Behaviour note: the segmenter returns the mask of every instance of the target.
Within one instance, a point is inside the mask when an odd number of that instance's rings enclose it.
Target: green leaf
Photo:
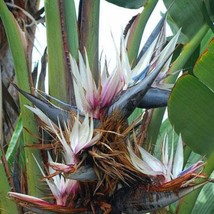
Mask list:
[[[99,47],[99,25],[100,5],[100,0],[86,0],[81,3],[79,14],[80,14],[79,18],[79,22],[80,28],[79,27],[80,35],[79,41],[80,43],[80,50],[83,56],[85,55],[85,49],[86,49],[88,56],[89,63],[92,74],[96,84],[98,85],[99,75],[98,63]]]
[[[213,130],[214,124],[214,113],[213,109],[214,103],[214,96],[213,92],[202,83],[195,77],[190,75],[183,75],[177,82],[174,88],[170,97],[168,106],[169,118],[177,133],[181,133],[183,139],[186,144],[191,147],[192,150],[203,155],[207,155],[214,151],[214,134]]]
[[[143,6],[145,6],[145,4],[150,0],[105,0],[107,1],[118,6],[131,9],[135,9],[139,8]]]
[[[178,80],[173,90],[169,100],[169,117],[174,127],[177,132],[182,134],[183,140],[191,147],[193,151],[197,152],[203,155],[210,155],[214,150],[214,131],[213,133],[214,119],[213,121],[214,115],[213,109],[214,103],[214,92],[213,94],[214,86],[214,40],[212,40],[208,47],[205,51],[199,58],[194,68],[194,73],[196,77],[188,75],[184,76]]]
[[[182,69],[188,61],[190,57],[191,57],[195,50],[197,48],[201,41],[207,33],[208,29],[209,29],[207,25],[205,23],[201,28],[189,42],[183,46],[181,53],[179,49],[175,50],[175,55],[179,55],[177,57],[171,65],[170,70],[169,68],[168,74],[172,74]],[[159,109],[154,109],[152,113],[152,118],[150,124],[148,128],[147,143],[151,143],[153,145],[155,144],[157,139],[162,120],[165,110],[165,108],[157,108]],[[163,81],[167,83],[174,83],[178,75],[178,73],[175,75],[171,75]]]
[[[167,9],[168,7],[168,13],[170,17],[169,19],[169,23],[174,34],[175,32],[173,31],[182,28],[182,32],[181,36],[182,40],[181,39],[182,43],[185,43],[191,40],[191,38],[196,34],[194,33],[198,32],[205,22],[205,20],[202,9],[203,4],[203,0],[196,0],[192,1],[186,0],[181,0],[177,1],[173,0],[164,0],[164,3]]]
[[[195,213],[191,210],[193,210],[197,200],[199,194],[201,190],[201,188],[199,189],[194,191],[188,195],[179,202],[178,209],[176,213],[180,214],[187,213]],[[214,154],[212,154],[207,161],[205,167],[203,171],[203,173],[209,177],[209,175],[213,172],[214,168],[213,161],[214,163]],[[203,181],[203,179],[200,180]],[[212,199],[213,201],[213,198]]]
[[[198,77],[199,80],[212,90],[214,91],[214,40],[212,40],[209,45],[207,49],[204,51],[194,67],[194,73],[196,77]]]
[[[48,58],[48,62],[49,82],[49,91],[51,95],[65,102],[69,103],[69,99],[67,95],[66,74],[65,62],[64,58],[64,54],[63,50],[64,50],[62,37],[62,33],[60,15],[59,1],[57,0],[45,0],[45,13],[46,17],[47,35]]]
[[[9,200],[7,196],[8,191],[10,191],[11,187],[9,182],[8,175],[5,170],[5,164],[4,162],[5,158],[3,148],[3,108],[2,101],[3,103],[2,94],[2,73],[0,73],[0,175],[1,179],[0,186],[0,204],[1,212],[2,214],[11,213],[18,213],[18,211],[15,203]]]
[[[206,156],[208,159],[203,172],[209,176],[212,172],[214,168],[213,164],[214,156],[214,135],[213,131],[214,119],[213,121],[214,115],[213,108],[214,104],[214,100],[213,85],[214,75],[212,66],[214,61],[213,60],[214,53],[213,52],[213,41],[211,41],[207,49],[202,54],[197,61],[193,71],[196,76],[186,75],[182,76],[177,82],[172,92],[170,97],[168,106],[169,114],[169,118],[176,131],[181,134],[184,141],[192,150],[196,152]],[[179,204],[179,214],[184,212],[191,213],[195,203],[200,190],[198,190],[185,197]]]
[[[130,116],[129,115],[128,121],[130,125],[137,117],[143,113],[143,110],[139,108],[136,108]]]
[[[214,34],[210,28],[202,40],[200,46],[200,53],[201,55],[203,51],[204,53],[204,51],[207,47],[210,41],[214,36]]]
[[[204,0],[204,4],[206,8],[206,12],[208,13],[210,21],[213,22],[214,20],[214,1],[212,0]]]
[[[0,16],[4,26],[7,36],[13,58],[15,71],[18,82],[19,87],[23,89],[28,92],[30,92],[30,75],[28,69],[25,48],[24,48],[26,44],[23,44],[23,33],[12,14],[8,9],[4,1],[0,0]],[[28,188],[29,194],[31,194],[38,197],[42,196],[42,192],[38,188],[34,188],[39,186],[40,182],[39,181],[39,171],[32,157],[32,153],[36,157],[39,162],[41,159],[40,152],[29,148],[25,149],[26,155],[26,160],[28,164],[26,166],[27,175],[28,183]],[[38,136],[38,127],[35,120],[34,115],[27,109],[26,109],[24,105],[29,105],[32,103],[22,96],[20,96],[21,111],[23,123],[23,126],[28,130],[24,130],[24,137],[25,145],[29,145],[33,144],[37,140],[29,133],[34,133],[34,136]]]
[[[12,213],[17,214],[19,213],[18,210],[16,203],[10,200],[7,196],[8,192],[12,189],[11,188],[9,184],[8,179],[6,176],[3,163],[0,163],[0,175],[1,179],[0,186],[0,201],[1,213],[4,214]]]
[[[202,6],[202,9],[204,17],[211,30],[214,32],[214,27],[212,17],[214,15],[213,11],[212,6],[209,1],[211,0],[204,0],[204,2]]]
[[[210,183],[205,186],[204,187],[200,193],[198,197],[198,199],[196,203],[192,212],[192,213],[197,214],[205,213],[208,214],[213,214],[214,210],[213,200],[214,196],[214,185],[211,183]]]
[[[5,157],[6,155],[6,160],[7,160],[9,164],[13,164],[14,159],[19,145],[19,139],[21,134],[23,130],[23,126],[21,117],[19,117],[19,118],[13,133],[9,144],[7,150],[6,154]]]
[[[67,35],[69,51],[72,56],[77,60],[78,58],[79,43],[78,34],[77,20],[75,7],[74,0],[63,0],[62,2],[63,6],[65,21],[65,27]]]
[[[153,153],[157,155],[154,156],[161,157],[162,155],[162,149],[164,137],[167,135],[169,140],[169,151],[171,151],[172,143],[173,141],[174,143],[174,148],[177,148],[178,135],[174,131],[172,126],[168,119],[166,119],[161,125],[160,130],[157,141],[155,146],[154,151]]]

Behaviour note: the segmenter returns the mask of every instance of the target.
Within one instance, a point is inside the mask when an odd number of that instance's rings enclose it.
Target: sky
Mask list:
[[[99,43],[100,53],[103,52],[107,60],[113,62],[115,57],[115,53],[111,35],[112,33],[115,43],[119,47],[121,35],[126,25],[133,16],[141,12],[144,8],[136,9],[128,9],[116,6],[104,0],[100,0],[100,36]],[[36,62],[41,58],[43,52],[46,45],[45,27],[40,24],[37,29],[36,36],[36,41],[35,45],[36,47],[33,52],[33,61]],[[153,29],[161,17],[161,13],[164,13],[166,10],[162,1],[163,0],[159,0],[157,5],[149,21],[148,26],[145,31],[142,41],[142,45],[144,43],[149,34]],[[75,0],[76,9],[78,5],[79,0]],[[44,4],[43,0],[41,2],[41,8]],[[171,32],[167,29],[168,34]]]

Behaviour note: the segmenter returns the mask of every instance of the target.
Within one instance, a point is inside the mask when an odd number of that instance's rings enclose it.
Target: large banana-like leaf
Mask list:
[[[194,208],[192,213],[197,214],[205,213],[208,214],[212,214],[213,212],[213,204],[214,190],[214,186],[210,183],[204,187],[200,193],[199,197]]]
[[[175,128],[176,132],[181,133],[184,141],[196,152],[205,155],[209,154],[214,151],[214,134],[213,130],[214,122],[214,113],[213,109],[214,103],[214,95],[212,91],[195,77],[190,75],[185,75],[179,79],[170,97],[169,102],[169,116],[171,121]]]
[[[173,90],[168,103],[169,118],[176,131],[181,134],[184,141],[192,150],[208,157],[207,163],[203,172],[210,175],[214,169],[213,163],[214,153],[214,135],[213,131],[214,121],[214,114],[213,110],[214,102],[213,84],[214,76],[214,41],[212,40],[208,47],[198,59],[195,66],[193,70],[195,76],[187,74],[181,77],[177,82]],[[179,214],[184,212],[191,213],[198,195],[200,191],[196,191],[196,192],[188,196],[183,201],[182,205],[179,210]]]
[[[209,3],[210,1],[196,0],[192,1],[186,0],[181,0],[177,1],[171,0],[164,0],[164,1],[166,8],[169,8],[168,12],[169,16],[168,20],[171,28],[173,32],[175,32],[179,29],[182,28],[182,33],[180,38],[182,43],[186,43],[192,39],[194,35],[198,32],[207,21],[206,17],[204,16],[208,16],[212,17],[213,12]],[[204,7],[208,7],[209,15],[204,13],[208,12],[203,9]]]
[[[194,73],[197,78],[209,88],[213,91],[214,91],[214,69],[213,65],[214,55],[214,38],[210,43],[208,47],[201,56],[198,60],[194,68]]]
[[[199,153],[203,155],[209,155],[214,152],[214,134],[213,130],[214,124],[214,113],[213,109],[214,103],[214,95],[213,91],[214,87],[214,41],[212,41],[209,46],[209,47],[201,56],[198,60],[194,68],[194,72],[195,76],[187,75],[182,76],[178,81],[174,89],[173,90],[169,100],[169,117],[177,132],[181,133],[184,140],[194,151]]]

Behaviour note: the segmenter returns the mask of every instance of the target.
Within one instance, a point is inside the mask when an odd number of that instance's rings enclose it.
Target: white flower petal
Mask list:
[[[76,192],[78,184],[78,182],[70,179],[66,179],[60,174],[53,176],[52,181],[51,181],[47,179],[46,180],[56,200],[57,205],[60,205],[65,206],[67,202],[67,198],[72,194],[74,195]],[[53,162],[53,161],[48,151],[48,160],[51,165],[53,165],[54,164],[63,166],[62,165],[66,166],[66,165],[58,163]],[[50,167],[49,166],[49,171],[50,173],[54,173],[55,171]]]
[[[151,167],[153,171],[158,172],[161,174],[165,173],[164,172],[165,167],[164,166],[161,162],[162,161],[160,161],[145,150],[142,147],[138,146],[139,150],[141,154],[142,159]]]
[[[163,61],[166,61],[167,59],[174,50],[177,43],[178,39],[180,35],[181,29],[176,33],[175,37],[174,35],[173,37],[166,46],[161,52],[157,62],[159,63]]]
[[[130,144],[129,142],[127,149],[128,147],[128,149],[132,163],[136,169],[137,169],[141,172],[147,175],[156,176],[161,174],[161,173],[154,171],[146,162],[142,160],[138,157],[137,156],[133,151],[130,145]]]
[[[157,37],[150,46],[141,58],[137,65],[132,69],[132,75],[135,76],[139,74],[141,72],[150,64],[152,58],[152,54],[153,55],[155,51],[155,47],[157,43],[158,39],[158,37]]]
[[[181,135],[179,135],[179,137],[176,151],[173,164],[173,169],[172,173],[175,179],[181,172],[182,172],[184,160],[183,155],[183,147]]]
[[[58,203],[57,204],[61,205],[61,200],[59,200],[60,196],[60,192],[58,188],[57,189],[57,185],[53,182],[53,180],[51,181],[47,179],[45,179],[54,197]],[[34,156],[33,156],[41,172],[44,177],[46,176],[38,162]]]
[[[51,123],[52,123],[54,127],[55,125],[42,111],[36,107],[32,107],[27,105],[24,106],[30,110],[39,117],[42,121],[43,122],[49,127],[52,127]]]
[[[46,207],[48,206],[46,205],[52,205],[52,204],[39,198],[32,196],[20,193],[14,192],[10,192],[9,191],[8,196],[22,201],[25,203],[33,203],[35,207],[35,205],[36,205],[42,208],[43,206]]]
[[[89,122],[89,117],[90,116],[86,115],[84,120],[81,124],[79,121],[79,117],[76,118],[75,123],[73,127],[72,131],[70,135],[70,142],[72,149],[75,154],[79,153],[82,149],[85,149],[95,144],[99,138],[99,135],[97,135],[93,138],[92,139],[94,130],[93,125],[93,118],[91,117]]]
[[[169,135],[165,134],[163,142],[162,151],[162,161],[165,167],[166,165],[167,167],[169,159],[168,146],[168,136]]]
[[[71,149],[70,144],[69,146],[64,136],[61,128],[60,124],[59,122],[59,127],[60,133],[57,132],[53,126],[51,122],[51,124],[53,129],[57,137],[61,143],[63,147],[64,153],[64,157],[67,165],[68,164],[74,164],[75,160],[74,159],[74,154],[72,150]]]
[[[74,91],[76,104],[78,109],[79,109],[84,112],[85,111],[87,111],[90,107],[86,99],[85,98],[85,92],[84,85],[83,85],[85,81],[85,76],[81,77],[80,74],[79,69],[76,62],[74,58],[70,57],[71,66],[72,70],[73,80]]]
[[[112,101],[115,96],[122,90],[125,84],[125,83],[121,78],[121,74],[119,69],[117,69],[111,76],[107,78],[106,82],[102,84],[101,101],[101,107],[105,107],[109,105]]]
[[[166,61],[166,62],[161,72],[157,78],[156,81],[159,82],[159,81],[165,74],[168,70],[171,62],[172,57],[172,53],[174,50],[177,43],[178,39],[180,35],[181,30],[179,30],[176,34],[169,42],[166,46],[161,52],[157,58],[156,62],[154,63],[157,65],[165,61]]]
[[[167,166],[167,178],[170,180],[173,175],[172,174],[173,164],[172,166],[173,162],[174,154],[173,148],[174,150],[174,141],[172,141],[171,150],[170,158],[169,158]],[[183,154],[182,155],[183,157]]]

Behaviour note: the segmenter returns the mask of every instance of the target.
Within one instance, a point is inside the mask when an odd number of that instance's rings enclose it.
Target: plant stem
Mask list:
[[[205,23],[201,28],[190,41],[186,44],[184,46],[181,53],[178,58],[174,61],[168,73],[172,73],[181,70],[185,64],[186,64],[188,60],[194,52],[198,46],[201,42],[204,36],[205,36],[209,29],[209,26]],[[166,82],[169,83],[174,83],[174,82],[177,78],[177,76],[175,75],[173,75],[169,77]]]
[[[74,0],[63,0],[63,5],[65,21],[65,28],[66,30],[68,43],[69,47],[69,51],[72,57],[74,57],[77,61],[78,57],[79,43],[78,34],[77,19],[75,7]]]
[[[84,49],[86,49],[88,55],[89,63],[92,74],[95,81],[96,85],[98,85],[99,75],[98,61],[99,51],[99,22],[100,4],[100,0],[82,0],[81,3],[81,7],[79,12],[80,16],[79,15],[80,35],[80,50],[83,55],[84,55]]]
[[[66,70],[65,65],[64,50],[62,37],[62,33],[60,17],[60,11],[59,4],[58,0],[45,0],[45,7],[47,35],[48,58],[48,62],[49,84],[49,89],[50,95],[55,97],[65,102],[69,103],[69,98],[67,95],[67,88],[69,87],[66,83]]]

